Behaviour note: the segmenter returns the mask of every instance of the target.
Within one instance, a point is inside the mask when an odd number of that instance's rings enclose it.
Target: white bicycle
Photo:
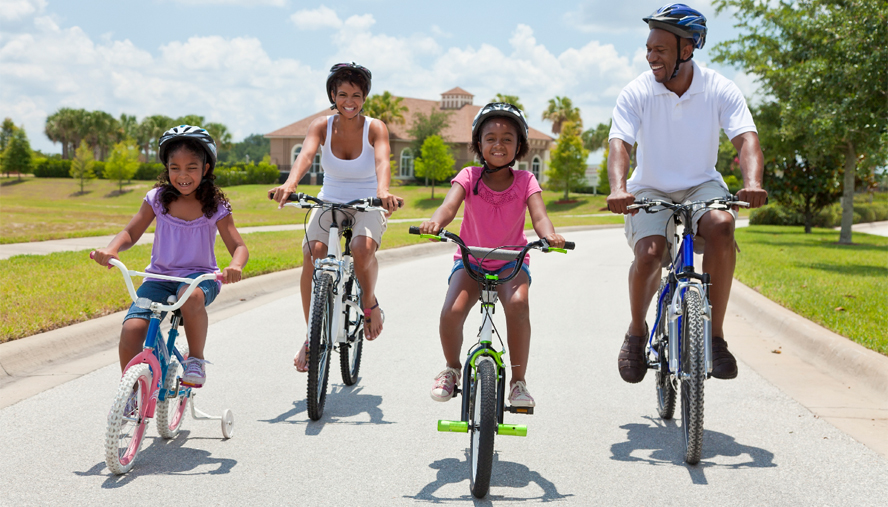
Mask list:
[[[364,198],[345,203],[327,202],[303,193],[292,193],[288,198],[287,206],[305,209],[318,209],[320,213],[332,213],[332,223],[329,229],[326,257],[314,260],[311,298],[308,323],[309,335],[308,366],[307,411],[311,420],[319,420],[323,415],[332,349],[339,348],[342,381],[349,386],[357,383],[360,366],[364,331],[364,315],[362,305],[362,290],[354,271],[354,264],[350,249],[353,221],[352,216],[346,210],[361,212],[385,212],[379,198]],[[344,251],[340,242],[340,234],[344,240]]]

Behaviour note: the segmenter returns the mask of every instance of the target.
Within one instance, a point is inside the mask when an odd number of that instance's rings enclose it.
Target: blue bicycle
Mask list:
[[[656,371],[656,382],[658,413],[663,419],[671,419],[674,414],[677,390],[681,391],[681,414],[685,445],[685,462],[693,465],[699,462],[702,449],[704,392],[704,382],[712,373],[712,355],[711,306],[708,299],[709,273],[696,273],[694,263],[694,236],[691,225],[695,214],[713,210],[729,210],[732,206],[749,207],[748,203],[730,196],[720,198],[676,204],[668,201],[642,199],[626,208],[641,209],[648,213],[670,211],[674,227],[671,246],[671,262],[660,284],[657,297],[656,316],[645,351],[648,367]],[[678,231],[678,225],[685,226],[680,240]]]

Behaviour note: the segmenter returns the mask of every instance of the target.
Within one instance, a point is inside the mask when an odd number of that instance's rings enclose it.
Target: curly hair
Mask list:
[[[365,76],[358,72],[353,70],[344,70],[337,73],[332,83],[332,87],[334,95],[342,84],[346,82],[358,87],[362,90],[363,98],[366,99],[369,93],[370,86]]]
[[[168,161],[171,156],[181,150],[185,150],[197,156],[201,162],[201,166],[206,166],[207,153],[196,140],[184,138],[173,141],[167,152],[167,159],[163,161],[165,169],[158,176],[158,181],[153,188],[163,189],[158,195],[165,214],[169,214],[169,204],[178,199],[181,194],[171,183],[169,176],[169,166]],[[215,178],[214,167],[210,167],[202,179],[195,192],[195,196],[201,204],[203,216],[210,219],[217,211],[219,206],[223,206],[230,211],[231,207],[229,200],[218,186],[214,184]]]
[[[521,126],[516,120],[506,116],[494,116],[484,120],[482,124],[477,128],[473,134],[471,148],[472,153],[476,155],[483,160],[483,155],[480,148],[481,136],[487,123],[491,120],[496,119],[502,119],[508,121],[512,126],[517,134],[523,130]],[[516,151],[515,158],[516,161],[524,157],[529,152],[529,146],[526,139],[522,140],[520,134],[519,135],[519,145]]]

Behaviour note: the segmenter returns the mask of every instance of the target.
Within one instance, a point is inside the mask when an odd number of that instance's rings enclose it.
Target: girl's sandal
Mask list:
[[[371,314],[372,310],[379,308],[378,298],[375,298],[375,304],[371,308],[367,309],[367,308],[363,309],[364,317],[364,321],[365,325],[372,323]],[[385,321],[385,316],[384,311],[380,308],[381,320],[383,324]]]
[[[308,370],[308,361],[309,347],[309,343],[308,339],[304,342],[305,360],[305,365],[304,369],[300,369],[296,363],[298,356],[298,352],[294,359],[294,366],[298,372],[302,373],[306,373]]]

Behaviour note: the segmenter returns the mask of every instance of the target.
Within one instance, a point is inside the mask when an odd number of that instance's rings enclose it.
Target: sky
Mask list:
[[[438,100],[442,92],[458,86],[474,94],[474,103],[481,106],[499,93],[519,96],[532,127],[549,133],[552,125],[540,119],[550,99],[566,95],[580,108],[585,129],[609,120],[619,91],[638,75],[649,70],[643,55],[648,28],[641,18],[655,11],[665,0],[600,0],[480,2],[409,2],[386,0],[115,0],[0,0],[0,117],[8,117],[26,129],[32,148],[53,154],[62,151],[43,134],[46,117],[62,107],[103,110],[118,118],[123,113],[141,118],[158,113],[172,117],[195,114],[226,125],[236,142],[253,133],[266,134],[328,107],[325,91],[326,72],[336,62],[356,61],[373,71],[372,94],[387,90],[398,96]],[[738,36],[729,12],[716,15],[708,1],[690,4],[707,16],[709,32],[706,47],[695,52],[695,60],[733,79],[748,97],[755,93],[755,80],[736,69],[713,64],[708,51],[715,43]]]

